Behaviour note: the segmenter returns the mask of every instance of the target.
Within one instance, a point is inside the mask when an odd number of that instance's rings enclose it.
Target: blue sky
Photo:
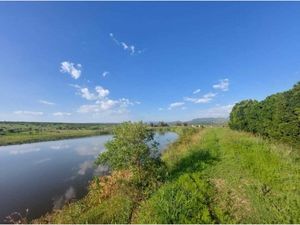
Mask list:
[[[0,2],[0,120],[87,122],[118,122],[126,120],[142,120],[146,121],[159,120],[187,120],[199,117],[226,117],[235,102],[245,99],[263,99],[270,94],[290,89],[300,78],[300,3],[295,2],[164,2],[24,2]]]

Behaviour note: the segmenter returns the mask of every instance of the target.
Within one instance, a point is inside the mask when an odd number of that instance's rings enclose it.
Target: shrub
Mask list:
[[[160,180],[163,176],[163,168],[162,163],[157,153],[158,149],[158,143],[154,141],[154,132],[149,129],[147,125],[141,122],[137,123],[126,122],[114,128],[114,139],[106,143],[106,147],[107,151],[99,155],[98,159],[96,160],[96,164],[108,165],[113,170],[130,170],[133,175],[133,182],[143,188],[147,186],[157,179]]]

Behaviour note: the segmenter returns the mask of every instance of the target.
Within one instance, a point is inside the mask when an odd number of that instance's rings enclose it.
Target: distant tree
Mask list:
[[[168,124],[162,121],[161,120],[158,124],[158,126],[164,127],[169,126]]]
[[[176,126],[182,126],[182,123],[180,122],[176,122]]]

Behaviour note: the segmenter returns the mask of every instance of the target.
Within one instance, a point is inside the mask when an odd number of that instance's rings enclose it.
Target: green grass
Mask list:
[[[163,185],[147,200],[142,203],[137,214],[135,223],[300,223],[300,197],[299,186],[300,174],[299,157],[296,150],[284,145],[275,145],[269,142],[245,133],[237,132],[224,128],[204,129],[196,138],[184,144],[178,143],[180,149],[171,149],[164,154],[163,159],[167,163],[170,173],[169,180]]]
[[[61,123],[46,123],[12,122],[0,122],[0,146],[6,145],[27,143],[63,139],[80,137],[93,136],[107,134],[111,133],[111,128],[114,124],[83,124]]]

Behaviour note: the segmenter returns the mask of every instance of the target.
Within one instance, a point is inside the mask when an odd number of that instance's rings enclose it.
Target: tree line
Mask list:
[[[284,92],[271,95],[262,101],[252,100],[244,100],[236,104],[231,111],[229,125],[231,129],[240,130],[251,132],[262,135],[266,137],[277,139],[281,141],[292,143],[300,144],[300,81],[291,89]]]

